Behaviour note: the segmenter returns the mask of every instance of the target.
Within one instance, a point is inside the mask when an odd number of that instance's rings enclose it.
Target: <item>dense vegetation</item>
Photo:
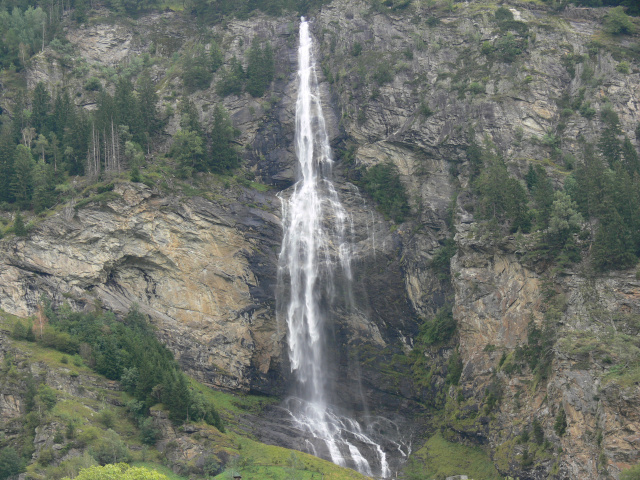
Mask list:
[[[145,416],[153,405],[161,403],[168,409],[170,418],[177,422],[189,420],[203,420],[223,431],[223,427],[217,411],[197,390],[190,390],[186,376],[181,372],[170,351],[158,341],[143,315],[134,308],[121,322],[111,313],[96,312],[91,314],[73,312],[67,305],[54,311],[46,301],[41,307],[34,323],[27,326],[17,321],[12,336],[17,339],[35,341],[45,346],[59,350],[76,358],[107,378],[120,381],[124,389],[136,399],[128,407],[139,419],[143,434],[148,436],[144,442],[155,443],[155,434],[151,431],[145,432]]]
[[[601,113],[603,128],[596,146],[582,140],[582,157],[566,180],[562,189],[555,191],[545,169],[540,165],[530,165],[523,183],[511,176],[495,147],[488,142],[483,147],[472,141],[467,151],[473,191],[477,199],[476,205],[467,205],[493,229],[507,228],[512,232],[535,232],[536,243],[529,256],[538,259],[553,259],[561,266],[578,261],[590,251],[590,264],[597,272],[634,266],[640,254],[640,162],[638,152],[620,126],[618,115],[610,108],[604,108]]]
[[[399,223],[403,222],[410,210],[406,193],[400,180],[398,171],[396,166],[388,163],[374,165],[366,169],[362,175],[362,179],[360,183],[364,191],[368,193],[378,205],[378,209],[388,217]]]

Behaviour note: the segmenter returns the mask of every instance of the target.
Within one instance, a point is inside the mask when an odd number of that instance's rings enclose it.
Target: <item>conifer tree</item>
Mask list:
[[[16,236],[26,236],[27,234],[27,230],[20,212],[17,212],[14,221],[13,229]]]
[[[139,78],[137,92],[140,117],[140,127],[144,133],[146,142],[148,147],[149,139],[161,128],[160,116],[157,108],[158,98],[155,87],[148,71],[145,70]]]
[[[11,189],[11,183],[13,179],[13,169],[15,146],[12,137],[10,128],[7,127],[3,128],[0,134],[0,202],[13,202],[13,195]]]
[[[273,51],[269,42],[267,42],[265,48],[261,47],[259,39],[255,37],[249,50],[248,59],[246,91],[254,97],[262,97],[272,80],[274,75],[274,64]]]
[[[622,147],[622,153],[623,163],[629,175],[632,176],[637,173],[640,174],[640,160],[638,152],[630,140],[628,136],[625,136]]]
[[[637,262],[637,258],[634,253],[634,247],[631,235],[628,228],[624,223],[622,218],[608,199],[603,206],[603,213],[599,220],[599,224],[592,250],[591,260],[593,265],[596,270],[603,271],[614,269],[625,268],[632,266]]]
[[[225,109],[220,105],[216,105],[214,112],[212,129],[211,134],[211,152],[209,164],[211,171],[218,173],[222,173],[238,167],[240,158],[236,147],[233,141],[237,137],[238,132],[233,125]]]
[[[50,103],[51,97],[43,82],[38,82],[33,92],[31,122],[37,133],[47,133],[49,125],[49,115],[51,107]]]
[[[15,152],[13,168],[14,173],[11,185],[11,191],[19,207],[23,209],[29,208],[31,202],[33,189],[33,171],[35,164],[30,151],[25,145],[17,145]]]
[[[601,133],[598,145],[600,151],[603,157],[608,163],[610,167],[612,167],[621,161],[622,151],[621,143],[618,138],[622,133],[619,120],[618,114],[609,107],[604,109],[601,114],[601,119],[605,126]]]
[[[33,202],[35,213],[38,213],[52,206],[54,202],[55,188],[55,178],[52,165],[48,164],[43,161],[39,161],[34,168],[33,177],[34,181]]]

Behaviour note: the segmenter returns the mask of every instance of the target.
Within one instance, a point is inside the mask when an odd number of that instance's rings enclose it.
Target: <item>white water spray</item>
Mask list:
[[[327,315],[336,295],[334,276],[339,272],[346,283],[345,304],[353,309],[351,290],[352,273],[351,269],[352,249],[347,235],[353,228],[353,223],[343,206],[331,180],[332,155],[323,115],[308,24],[303,16],[300,27],[299,65],[298,76],[299,85],[296,112],[295,148],[299,163],[300,179],[295,185],[289,199],[282,199],[284,234],[278,269],[278,314],[286,318],[290,361],[297,385],[297,397],[290,397],[286,406],[296,425],[307,436],[304,449],[310,453],[330,459],[337,464],[354,468],[365,474],[387,478],[390,474],[385,451],[363,429],[357,421],[341,414],[329,404],[330,387],[327,378],[326,339]]]

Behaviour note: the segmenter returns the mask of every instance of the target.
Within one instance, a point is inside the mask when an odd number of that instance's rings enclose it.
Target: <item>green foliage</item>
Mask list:
[[[436,434],[428,440],[424,446],[411,455],[404,471],[404,478],[411,480],[439,479],[464,473],[470,478],[489,480],[502,480],[502,476],[497,471],[487,453],[481,447],[471,447],[458,443],[448,442],[440,434]]]
[[[122,380],[123,388],[143,405],[136,409],[136,415],[146,413],[150,407],[157,403],[163,403],[169,411],[170,418],[175,421],[194,420],[203,420],[223,431],[221,419],[212,404],[198,392],[191,389],[170,352],[158,341],[142,315],[135,308],[119,323],[110,312],[103,315],[75,313],[63,308],[56,312],[47,307],[50,325],[45,331],[42,342],[46,344],[49,333],[67,338],[67,353],[81,352],[86,364],[91,365],[98,372],[114,380]],[[107,442],[98,447],[97,458],[102,464],[117,461],[107,456],[116,449],[118,459],[126,457],[115,436],[111,435]],[[107,409],[100,413],[101,422],[108,427],[116,422],[113,413]],[[38,389],[36,399],[46,405],[50,404],[46,389]],[[150,442],[154,431],[150,425],[143,423],[143,439]]]
[[[211,133],[211,148],[210,159],[208,163],[210,170],[217,173],[225,173],[238,167],[240,163],[240,157],[234,142],[239,133],[232,123],[227,111],[220,105],[216,105],[213,116],[213,123]]]
[[[640,480],[640,464],[631,467],[621,472],[620,476],[620,480]]]
[[[537,380],[544,380],[549,376],[554,355],[553,347],[555,342],[555,323],[554,325],[556,311],[552,308],[549,308],[542,327],[537,326],[532,320],[528,326],[527,344],[522,346],[518,346],[515,352],[515,359],[524,362],[535,375]]]
[[[510,222],[510,230],[515,232],[520,229],[524,232],[528,232],[531,226],[531,215],[528,208],[528,201],[525,189],[518,180],[510,176],[502,158],[492,152],[489,145],[484,151],[477,152],[484,163],[484,168],[477,178],[473,181],[473,189],[478,198],[477,214],[481,218],[501,222]],[[480,159],[473,158],[476,162]]]
[[[421,325],[419,334],[415,340],[422,345],[440,345],[448,343],[452,339],[456,332],[457,326],[456,322],[453,318],[452,307],[449,303],[437,310],[435,317],[431,320],[427,320]]]
[[[461,356],[456,348],[450,356],[448,360],[447,366],[447,370],[446,383],[452,385],[458,385],[463,370],[463,366]]]
[[[397,223],[402,223],[410,211],[407,195],[401,182],[397,168],[394,164],[387,163],[375,165],[367,169],[362,176],[361,185],[364,191],[370,195],[376,203],[379,210],[386,216],[391,218]]]
[[[592,264],[597,270],[604,271],[612,269],[630,267],[636,264],[638,260],[636,255],[632,236],[627,225],[624,223],[623,219],[611,203],[605,202],[602,208],[603,212],[600,216],[600,221],[593,245],[592,250]]]
[[[75,480],[169,480],[168,477],[154,470],[148,469],[144,467],[134,467],[130,466],[125,463],[119,463],[117,464],[109,464],[102,466],[97,466],[91,467],[81,470],[79,474],[75,477]],[[62,480],[71,480],[68,476]]]
[[[17,451],[12,447],[5,447],[0,450],[0,480],[4,480],[24,472],[24,464]]]
[[[630,72],[630,67],[628,62],[624,61],[622,61],[616,66],[616,70],[621,73],[625,74],[629,74]]]
[[[430,267],[436,274],[440,280],[446,280],[450,279],[450,266],[451,260],[457,251],[457,245],[453,239],[446,239],[443,246],[436,250],[430,263]]]
[[[246,91],[254,97],[262,97],[273,80],[275,69],[273,49],[268,41],[263,48],[256,36],[253,41],[248,54]]]
[[[183,83],[188,92],[193,92],[200,89],[207,89],[210,85],[212,78],[211,63],[211,59],[206,53],[202,45],[197,45],[193,52],[186,54],[183,58],[183,76],[182,74]]]
[[[635,27],[632,20],[625,12],[623,6],[618,6],[611,9],[607,14],[604,21],[605,31],[613,35],[632,34],[635,32]]]
[[[542,445],[544,441],[544,432],[541,424],[537,418],[534,418],[532,426],[534,442],[538,445]]]
[[[555,419],[554,426],[554,430],[558,436],[562,437],[566,433],[567,423],[566,414],[564,408],[561,407],[558,412]]]
[[[102,84],[100,80],[96,77],[92,77],[88,78],[84,85],[84,89],[88,91],[100,91],[102,88]]]
[[[216,90],[218,94],[224,97],[231,95],[240,95],[244,89],[245,73],[242,64],[235,56],[230,61],[228,67],[224,68],[221,74],[221,78],[216,85]]]
[[[27,234],[28,233],[21,215],[20,212],[17,212],[14,221],[13,230],[16,236],[26,236]]]
[[[174,135],[172,144],[169,155],[178,161],[178,170],[180,177],[185,178],[192,176],[194,172],[204,171],[206,167],[203,140],[197,132],[189,130],[180,130]]]
[[[505,21],[509,21],[514,20],[514,17],[512,11],[507,8],[503,7],[499,7],[494,14],[496,21],[500,22]]]

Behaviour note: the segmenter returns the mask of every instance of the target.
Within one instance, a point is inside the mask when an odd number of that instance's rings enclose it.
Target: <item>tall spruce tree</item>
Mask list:
[[[32,104],[31,125],[35,128],[37,133],[46,134],[49,129],[49,116],[51,108],[51,97],[43,82],[39,82],[34,89],[32,96]]]
[[[606,200],[602,208],[602,214],[599,220],[599,224],[592,249],[591,258],[592,263],[595,269],[601,271],[631,267],[637,263],[637,258],[634,252],[633,240],[628,228],[610,200]]]
[[[17,145],[15,152],[13,170],[14,173],[11,184],[11,191],[19,208],[25,209],[29,208],[31,203],[33,190],[33,171],[35,163],[29,149],[23,145]]]
[[[604,109],[601,114],[601,119],[604,124],[604,128],[601,133],[598,143],[599,149],[603,157],[611,167],[620,162],[622,157],[622,147],[618,137],[622,134],[619,118],[616,112],[609,107]]]
[[[214,110],[212,130],[211,131],[211,148],[209,164],[211,171],[218,173],[223,173],[238,167],[240,159],[237,149],[233,141],[237,137],[238,132],[233,125],[226,110],[220,105],[216,105]]]

